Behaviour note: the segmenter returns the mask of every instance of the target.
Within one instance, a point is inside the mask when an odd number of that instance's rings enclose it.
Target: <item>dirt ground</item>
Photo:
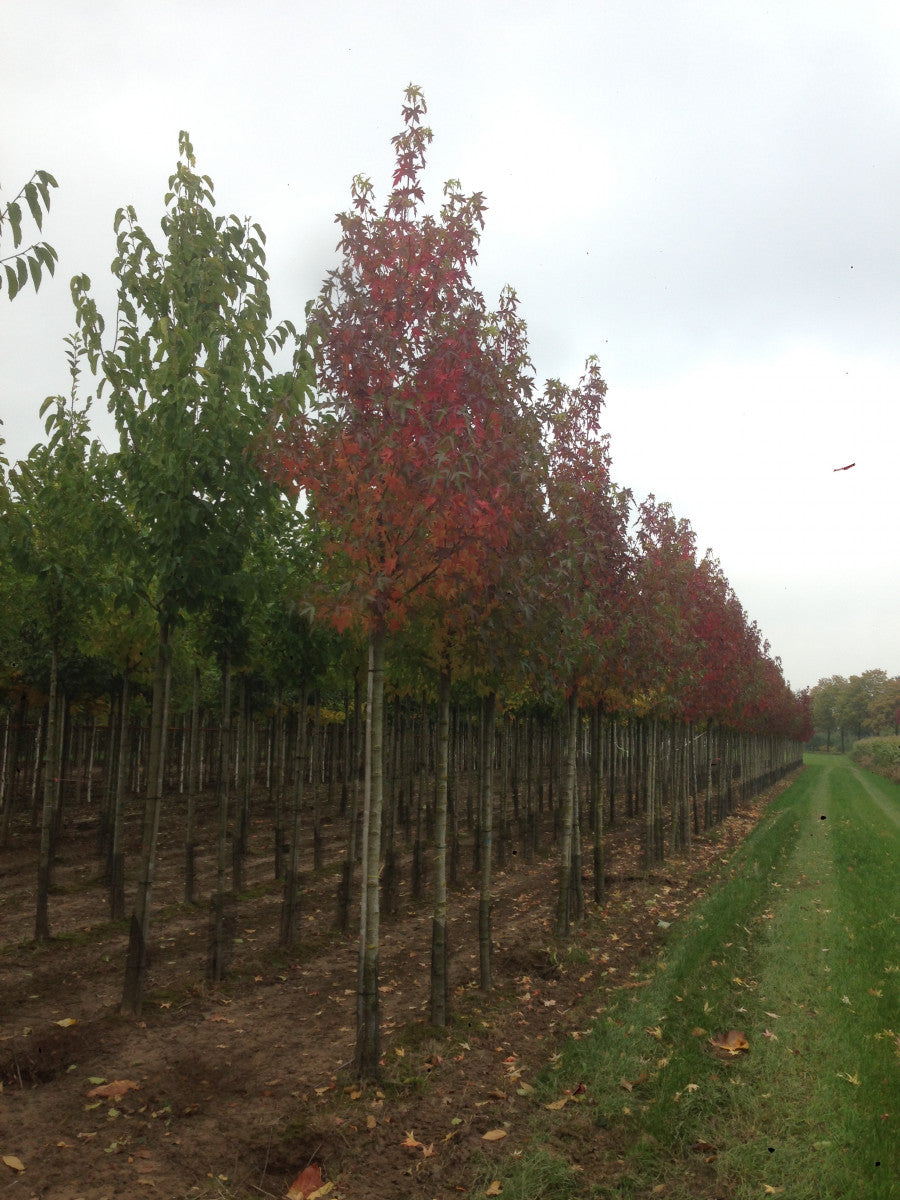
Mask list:
[[[650,974],[665,931],[704,890],[708,872],[747,834],[761,805],[743,811],[645,879],[640,867],[640,828],[623,824],[607,836],[607,903],[561,944],[553,936],[556,861],[546,832],[547,857],[496,873],[494,991],[486,995],[477,988],[476,890],[468,885],[454,891],[451,908],[453,1022],[445,1031],[428,1025],[429,905],[409,903],[405,881],[399,918],[382,924],[383,1079],[360,1089],[348,1071],[354,1048],[357,941],[333,930],[337,875],[333,868],[305,876],[302,947],[290,955],[276,948],[281,888],[274,878],[270,824],[263,810],[256,813],[230,977],[217,987],[205,982],[208,909],[183,904],[183,850],[177,798],[164,817],[155,890],[151,974],[142,1020],[118,1016],[128,930],[110,922],[96,851],[96,808],[68,814],[69,831],[59,843],[51,907],[52,942],[33,943],[37,837],[23,817],[0,861],[0,1195],[38,1200],[106,1200],[114,1197],[211,1198],[283,1197],[301,1170],[316,1164],[336,1200],[435,1200],[484,1195],[484,1166],[528,1147],[536,1109],[529,1086],[564,1040],[586,1029],[613,989],[636,986]],[[555,1148],[584,1171],[586,1180],[615,1179],[618,1152],[612,1138],[572,1104],[555,1125]],[[209,896],[215,883],[210,799],[204,809],[208,839],[200,860],[200,895]],[[135,807],[129,823],[129,903],[133,893],[140,815]],[[111,1096],[90,1093],[118,1082]]]

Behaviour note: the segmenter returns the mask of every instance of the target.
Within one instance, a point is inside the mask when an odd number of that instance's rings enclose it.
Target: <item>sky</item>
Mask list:
[[[182,128],[190,133],[200,172],[213,178],[218,211],[252,217],[266,232],[274,316],[298,322],[336,258],[335,214],[349,206],[351,178],[365,173],[385,199],[405,85],[422,87],[434,136],[425,181],[436,208],[447,178],[486,195],[488,209],[476,280],[490,305],[511,284],[528,325],[535,376],[577,383],[588,355],[598,355],[608,387],[606,414],[615,480],[641,500],[650,493],[692,524],[700,552],[709,547],[795,689],[876,667],[900,675],[900,503],[900,7],[895,0],[514,0],[349,0],[328,4],[306,0],[66,0],[4,0],[0,21],[4,98],[0,150],[0,203],[6,204],[37,167],[58,180],[43,234],[60,254],[56,277],[10,301],[0,294],[0,416],[11,462],[43,437],[38,411],[43,398],[70,390],[63,339],[75,329],[68,280],[86,272],[103,313],[112,318],[115,211],[131,203],[146,230],[156,236]],[[96,436],[114,448],[115,430],[102,402],[94,408]]]

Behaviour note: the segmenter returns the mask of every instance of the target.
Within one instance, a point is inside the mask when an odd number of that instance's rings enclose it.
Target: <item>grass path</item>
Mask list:
[[[605,1129],[614,1149],[608,1172],[579,1171],[578,1153],[565,1155],[576,1169],[541,1196],[705,1198],[723,1200],[782,1195],[788,1200],[897,1200],[900,1196],[900,953],[897,936],[900,911],[900,789],[838,757],[810,756],[803,776],[776,800],[729,865],[730,876],[705,902],[688,912],[660,959],[647,988],[620,993],[601,1013],[592,1034],[572,1043],[547,1077],[540,1101],[551,1104],[567,1094],[572,1101],[559,1114],[542,1111],[543,1140],[552,1144],[581,1093],[592,1103],[595,1124]],[[717,1050],[709,1040],[730,1031],[744,1033],[749,1049],[733,1055]],[[509,1182],[506,1197],[527,1196],[527,1162]]]

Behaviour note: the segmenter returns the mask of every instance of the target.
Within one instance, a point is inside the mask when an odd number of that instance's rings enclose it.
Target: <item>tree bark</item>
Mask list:
[[[301,885],[300,860],[302,814],[307,770],[308,738],[308,695],[304,686],[300,694],[298,713],[298,724],[295,747],[293,793],[291,819],[291,836],[289,846],[289,857],[285,873],[279,940],[281,946],[287,948],[293,947],[299,939],[299,928]]]
[[[156,867],[156,855],[162,800],[169,685],[171,676],[170,631],[165,624],[160,630],[154,678],[150,744],[141,865],[134,911],[132,915],[121,1013],[140,1017],[147,971],[152,893]]]
[[[37,902],[35,928],[35,940],[40,941],[50,939],[48,904],[49,892],[51,886],[56,798],[58,783],[56,776],[57,696],[58,684],[58,657],[55,645],[51,651],[49,691],[47,707],[47,727],[44,760],[43,799],[42,809],[40,849],[37,886]]]
[[[567,699],[566,713],[567,717],[565,759],[565,769],[561,809],[561,829],[560,874],[557,907],[556,936],[565,936],[570,930],[570,900],[573,850],[578,720],[578,700],[577,687],[573,687]]]
[[[434,854],[434,900],[432,936],[430,1013],[432,1025],[445,1026],[449,1023],[449,953],[447,931],[447,828],[451,678],[448,666],[439,673],[438,720],[436,742],[436,768]]]
[[[190,725],[190,738],[188,754],[187,805],[185,841],[185,880],[184,895],[185,903],[192,905],[196,903],[196,856],[195,823],[196,806],[200,789],[200,759],[199,750],[200,728],[200,668],[195,665],[193,675],[192,703]]]
[[[359,1079],[378,1079],[380,1067],[380,1009],[378,985],[380,914],[379,881],[383,800],[383,713],[385,646],[385,630],[379,623],[370,635],[364,802],[362,899],[361,907],[356,1044],[354,1066]]]
[[[478,917],[480,987],[487,992],[492,988],[492,894],[493,788],[493,763],[495,719],[495,694],[491,693],[483,700],[480,775],[480,891]]]

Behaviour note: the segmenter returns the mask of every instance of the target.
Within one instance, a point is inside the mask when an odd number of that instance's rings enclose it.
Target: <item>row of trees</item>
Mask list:
[[[485,200],[449,181],[439,213],[425,211],[422,179],[430,137],[418,88],[406,92],[391,191],[382,210],[367,178],[354,180],[351,209],[340,216],[339,260],[299,331],[289,320],[272,327],[262,229],[246,220],[215,215],[212,182],[197,173],[187,134],[167,194],[159,249],[128,208],[116,215],[117,313],[108,330],[84,275],[72,280],[77,332],[68,340],[70,393],[44,402],[48,439],[4,474],[1,664],[9,705],[43,704],[43,795],[37,936],[50,934],[46,906],[59,801],[60,728],[73,701],[113,695],[118,730],[107,751],[117,756],[112,828],[128,772],[129,721],[146,704],[145,812],[123,1008],[139,1012],[146,971],[153,883],[173,712],[188,710],[195,730],[213,677],[218,696],[216,945],[223,946],[230,894],[228,842],[242,826],[229,783],[252,717],[294,710],[296,759],[307,761],[308,703],[314,694],[366,726],[356,743],[363,775],[358,849],[351,835],[345,866],[362,861],[357,1069],[372,1076],[378,1065],[378,955],[385,816],[385,696],[420,695],[433,707],[434,796],[426,806],[434,839],[434,976],[446,979],[447,858],[454,700],[477,705],[481,744],[478,819],[482,980],[489,982],[493,787],[498,714],[557,708],[562,720],[559,755],[560,931],[568,927],[582,820],[585,748],[605,744],[591,721],[648,722],[643,754],[705,738],[707,778],[712,776],[713,729],[760,740],[759,778],[790,761],[809,733],[806,698],[795,696],[711,554],[699,556],[690,525],[652,497],[640,504],[614,481],[602,416],[606,387],[593,358],[577,387],[551,380],[537,392],[528,355],[527,332],[511,288],[491,310],[473,282]],[[109,453],[90,437],[89,405],[78,392],[85,363],[115,419],[120,445]],[[293,770],[293,835],[285,887],[296,896],[304,768]],[[645,793],[649,860],[660,850],[652,773]],[[601,830],[603,808],[595,803],[590,826]],[[365,654],[366,697],[361,697],[360,655]],[[433,994],[435,1019],[447,1017]]]
[[[812,716],[816,735],[830,750],[833,738],[838,737],[842,753],[847,739],[858,739],[866,735],[900,734],[900,676],[889,677],[884,669],[871,669],[847,678],[837,675],[820,679],[811,690]]]

